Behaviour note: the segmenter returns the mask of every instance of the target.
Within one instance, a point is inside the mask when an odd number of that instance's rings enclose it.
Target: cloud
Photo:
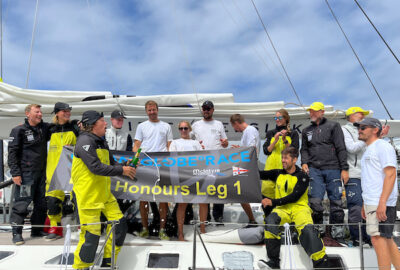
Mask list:
[[[130,1],[60,1],[42,0],[39,7],[37,31],[33,50],[31,72],[29,87],[34,89],[81,90],[109,90],[116,94],[146,95],[172,93],[234,92],[236,102],[274,101],[297,102],[295,97],[282,71],[250,1],[229,0],[207,1],[170,0]],[[378,117],[386,117],[383,109],[330,13],[324,1],[266,1],[254,0],[303,103],[308,104],[317,99],[341,109],[356,105],[375,110]],[[393,58],[353,1],[339,0],[330,3],[355,48],[392,113],[396,118],[400,118],[400,109],[397,105],[400,66]],[[4,30],[4,78],[6,82],[23,88],[25,84],[35,5],[35,1],[7,1]],[[400,5],[397,1],[358,1],[399,56],[400,38],[397,33],[400,26],[397,11]]]

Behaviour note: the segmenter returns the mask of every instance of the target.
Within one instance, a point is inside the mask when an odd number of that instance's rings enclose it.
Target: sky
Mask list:
[[[193,93],[234,93],[235,102],[258,102],[283,101],[287,103],[298,103],[269,42],[251,0],[56,0],[39,0],[37,26],[34,38],[28,88],[48,90],[110,91],[114,94],[126,95],[147,95]],[[360,106],[374,111],[378,118],[388,117],[361,68],[335,22],[324,0],[254,0],[257,7],[284,65],[303,104],[319,101],[343,110],[351,106]],[[399,92],[400,80],[400,66],[353,1],[349,0],[330,0],[329,2],[393,117],[400,120]],[[3,0],[3,81],[25,89],[26,85],[36,1],[28,0]],[[368,1],[359,0],[359,2],[398,57],[400,57],[400,17],[398,13],[400,2],[395,0]]]

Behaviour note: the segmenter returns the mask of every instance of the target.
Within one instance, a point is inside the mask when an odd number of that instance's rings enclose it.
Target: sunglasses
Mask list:
[[[180,127],[178,128],[180,131],[185,130],[185,131],[188,130],[190,129],[188,127]]]
[[[280,117],[274,117],[274,120],[279,120],[277,119],[282,120],[283,118],[283,116],[278,116]]]
[[[202,110],[205,111],[209,111],[213,108],[207,107],[202,107]]]
[[[363,126],[358,126],[358,130],[364,130],[368,128],[374,128],[371,126],[361,125]]]

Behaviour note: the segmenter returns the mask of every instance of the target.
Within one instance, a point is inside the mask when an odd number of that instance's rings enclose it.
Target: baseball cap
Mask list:
[[[324,104],[320,102],[313,102],[309,107],[307,110],[308,111],[312,109],[312,110],[317,111],[324,110]]]
[[[364,110],[360,107],[351,107],[347,109],[346,112],[346,116],[352,115],[352,114],[360,112],[364,114],[364,115],[368,115],[369,113],[369,111]]]
[[[96,111],[92,110],[87,110],[89,111],[85,111],[82,115],[82,120],[80,121],[84,124],[91,125],[95,123],[98,120],[104,116],[102,112],[100,113]]]
[[[123,113],[119,110],[114,110],[111,114],[111,118],[117,119],[122,118],[126,119],[126,118]]]
[[[212,102],[208,100],[206,101],[202,104],[202,109],[203,107],[210,108],[214,108],[214,106],[213,102]]]
[[[72,110],[72,107],[69,106],[69,104],[61,102],[57,102],[54,106],[53,112],[51,113],[58,113],[59,111],[66,110]]]
[[[376,128],[380,128],[378,129],[382,130],[382,126],[381,122],[377,119],[376,118],[372,118],[368,117],[369,118],[364,118],[362,121],[354,123],[353,125],[357,127],[362,125],[367,126],[375,127]]]

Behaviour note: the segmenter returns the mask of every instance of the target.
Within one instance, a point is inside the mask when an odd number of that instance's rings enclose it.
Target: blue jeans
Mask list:
[[[348,212],[348,223],[358,223],[363,221],[361,215],[361,211],[363,203],[362,197],[361,180],[357,178],[350,178],[348,182],[345,187],[346,191],[346,196]],[[350,234],[352,240],[359,240],[359,225],[349,225]],[[370,237],[367,235],[365,225],[360,228],[362,228],[362,236],[364,241],[370,241]]]
[[[313,218],[314,224],[323,224],[323,207],[322,202],[326,191],[330,202],[330,224],[344,223],[344,214],[341,197],[342,195],[341,191],[342,187],[341,178],[341,170],[322,170],[311,167],[309,169],[310,182],[309,197],[310,206],[313,211]]]

